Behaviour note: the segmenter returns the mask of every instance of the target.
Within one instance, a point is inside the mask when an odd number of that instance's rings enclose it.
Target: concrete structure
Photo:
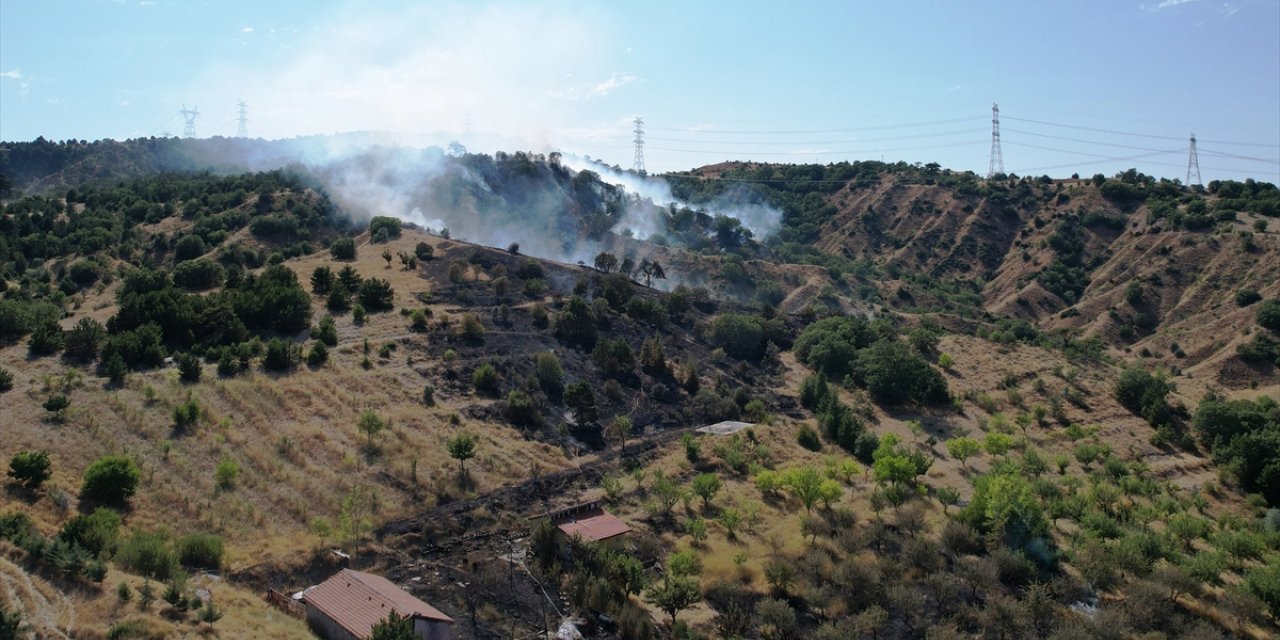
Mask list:
[[[722,422],[707,426],[701,427],[694,430],[700,433],[710,435],[729,435],[755,426],[755,424],[736,421],[722,421]]]
[[[453,619],[378,575],[344,569],[327,580],[302,592],[300,599],[306,607],[306,619],[311,627],[327,640],[368,640],[374,625],[386,619],[392,611],[412,620],[415,635],[423,640],[448,640]]]

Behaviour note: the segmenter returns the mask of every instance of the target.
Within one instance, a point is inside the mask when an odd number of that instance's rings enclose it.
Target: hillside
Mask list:
[[[42,637],[308,636],[305,626],[261,601],[265,588],[291,592],[318,582],[343,561],[328,550],[342,547],[355,567],[384,574],[457,619],[456,638],[533,634],[570,616],[592,637],[1273,637],[1280,608],[1280,457],[1278,265],[1273,186],[1229,183],[1196,192],[1134,174],[1093,181],[1007,178],[990,182],[936,168],[876,163],[816,166],[721,165],[667,180],[677,204],[637,196],[608,178],[534,155],[462,156],[380,150],[316,166],[251,174],[158,173],[143,154],[103,182],[84,170],[115,156],[79,151],[50,166],[23,164],[18,187],[41,195],[8,198],[0,222],[0,370],[8,372],[0,462],[43,450],[52,464],[44,482],[10,482],[0,500],[0,601]],[[621,550],[579,549],[569,565],[555,561],[537,515],[597,498],[633,528]],[[85,471],[110,454],[136,469],[136,492],[112,497],[85,487]],[[140,602],[140,587],[201,598],[193,607]],[[694,427],[737,419],[755,425],[736,436],[695,436]],[[782,215],[767,237],[747,211],[768,206]],[[360,195],[393,200],[405,222],[368,203],[355,209]],[[435,162],[393,170],[387,158]],[[194,609],[224,613],[222,620],[201,623]]]

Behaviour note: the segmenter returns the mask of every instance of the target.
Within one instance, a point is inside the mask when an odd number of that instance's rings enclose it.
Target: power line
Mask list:
[[[746,155],[758,155],[762,156],[779,155],[805,156],[810,155],[837,155],[841,154],[850,155],[877,152],[882,152],[937,149],[965,146],[975,146],[981,144],[986,140],[970,140],[949,144],[931,145],[907,147],[885,148],[873,148],[858,150],[826,150],[782,151],[769,150],[739,151],[692,149],[656,147],[648,147],[654,150],[678,153],[715,154],[724,154],[741,156]]]
[[[745,145],[786,145],[809,144],[855,144],[869,142],[891,141],[937,137],[975,133],[985,131],[985,128],[973,128],[940,132],[899,136],[842,140],[804,140],[800,141],[784,140],[760,141],[726,140],[697,140],[685,138],[650,137],[649,140],[685,143],[708,144]]]
[[[1057,123],[1039,120],[1006,116],[1010,120],[1063,128],[1082,130],[1128,136],[1181,141],[1182,137],[1129,132]],[[1205,140],[1213,144],[1221,144],[1235,146],[1245,146],[1271,148],[1280,148],[1280,144],[1274,144],[1212,140]]]
[[[975,116],[931,121],[899,124],[852,128],[808,130],[731,130],[655,127],[650,127],[650,130],[659,131],[669,131],[695,134],[706,133],[736,135],[778,135],[838,133],[906,128],[982,120],[986,116]]]
[[[1099,154],[1031,144],[1011,141],[1007,143],[1016,146],[1054,152],[1098,158],[1109,158],[1110,156],[1103,154]],[[1147,157],[1155,155],[1165,155],[1169,154],[1180,153],[1180,149],[1140,149],[1151,153],[1142,155]]]
[[[1270,159],[1244,156],[1222,152],[1200,149],[1200,152],[1211,156],[1226,157],[1235,159],[1248,160],[1280,165],[1280,159]]]

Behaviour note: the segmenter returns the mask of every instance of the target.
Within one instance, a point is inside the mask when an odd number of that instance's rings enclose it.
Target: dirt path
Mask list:
[[[37,577],[33,578],[21,567],[0,556],[0,582],[10,605],[22,616],[22,620],[34,630],[39,638],[59,638],[69,640],[70,636],[59,627],[58,622],[59,618],[65,616],[68,621],[67,630],[74,628],[75,622],[75,606],[66,596]],[[55,594],[57,602],[51,602],[45,593]]]

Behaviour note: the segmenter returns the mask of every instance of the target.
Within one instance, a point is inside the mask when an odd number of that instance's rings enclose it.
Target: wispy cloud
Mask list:
[[[592,96],[604,96],[616,89],[633,83],[637,81],[637,77],[633,74],[627,73],[622,74],[614,73],[606,80],[597,84],[589,93]]]
[[[1225,18],[1229,18],[1237,13],[1240,9],[1240,7],[1230,2],[1224,2],[1218,10]]]
[[[255,29],[251,26],[246,26],[241,29],[241,33],[252,33]]]
[[[1198,1],[1199,0],[1163,0],[1159,3],[1154,5],[1143,4],[1139,6],[1140,9],[1146,11],[1158,11]]]
[[[11,79],[17,80],[23,78],[20,69],[16,68],[11,70],[3,72],[0,72],[0,78]]]

